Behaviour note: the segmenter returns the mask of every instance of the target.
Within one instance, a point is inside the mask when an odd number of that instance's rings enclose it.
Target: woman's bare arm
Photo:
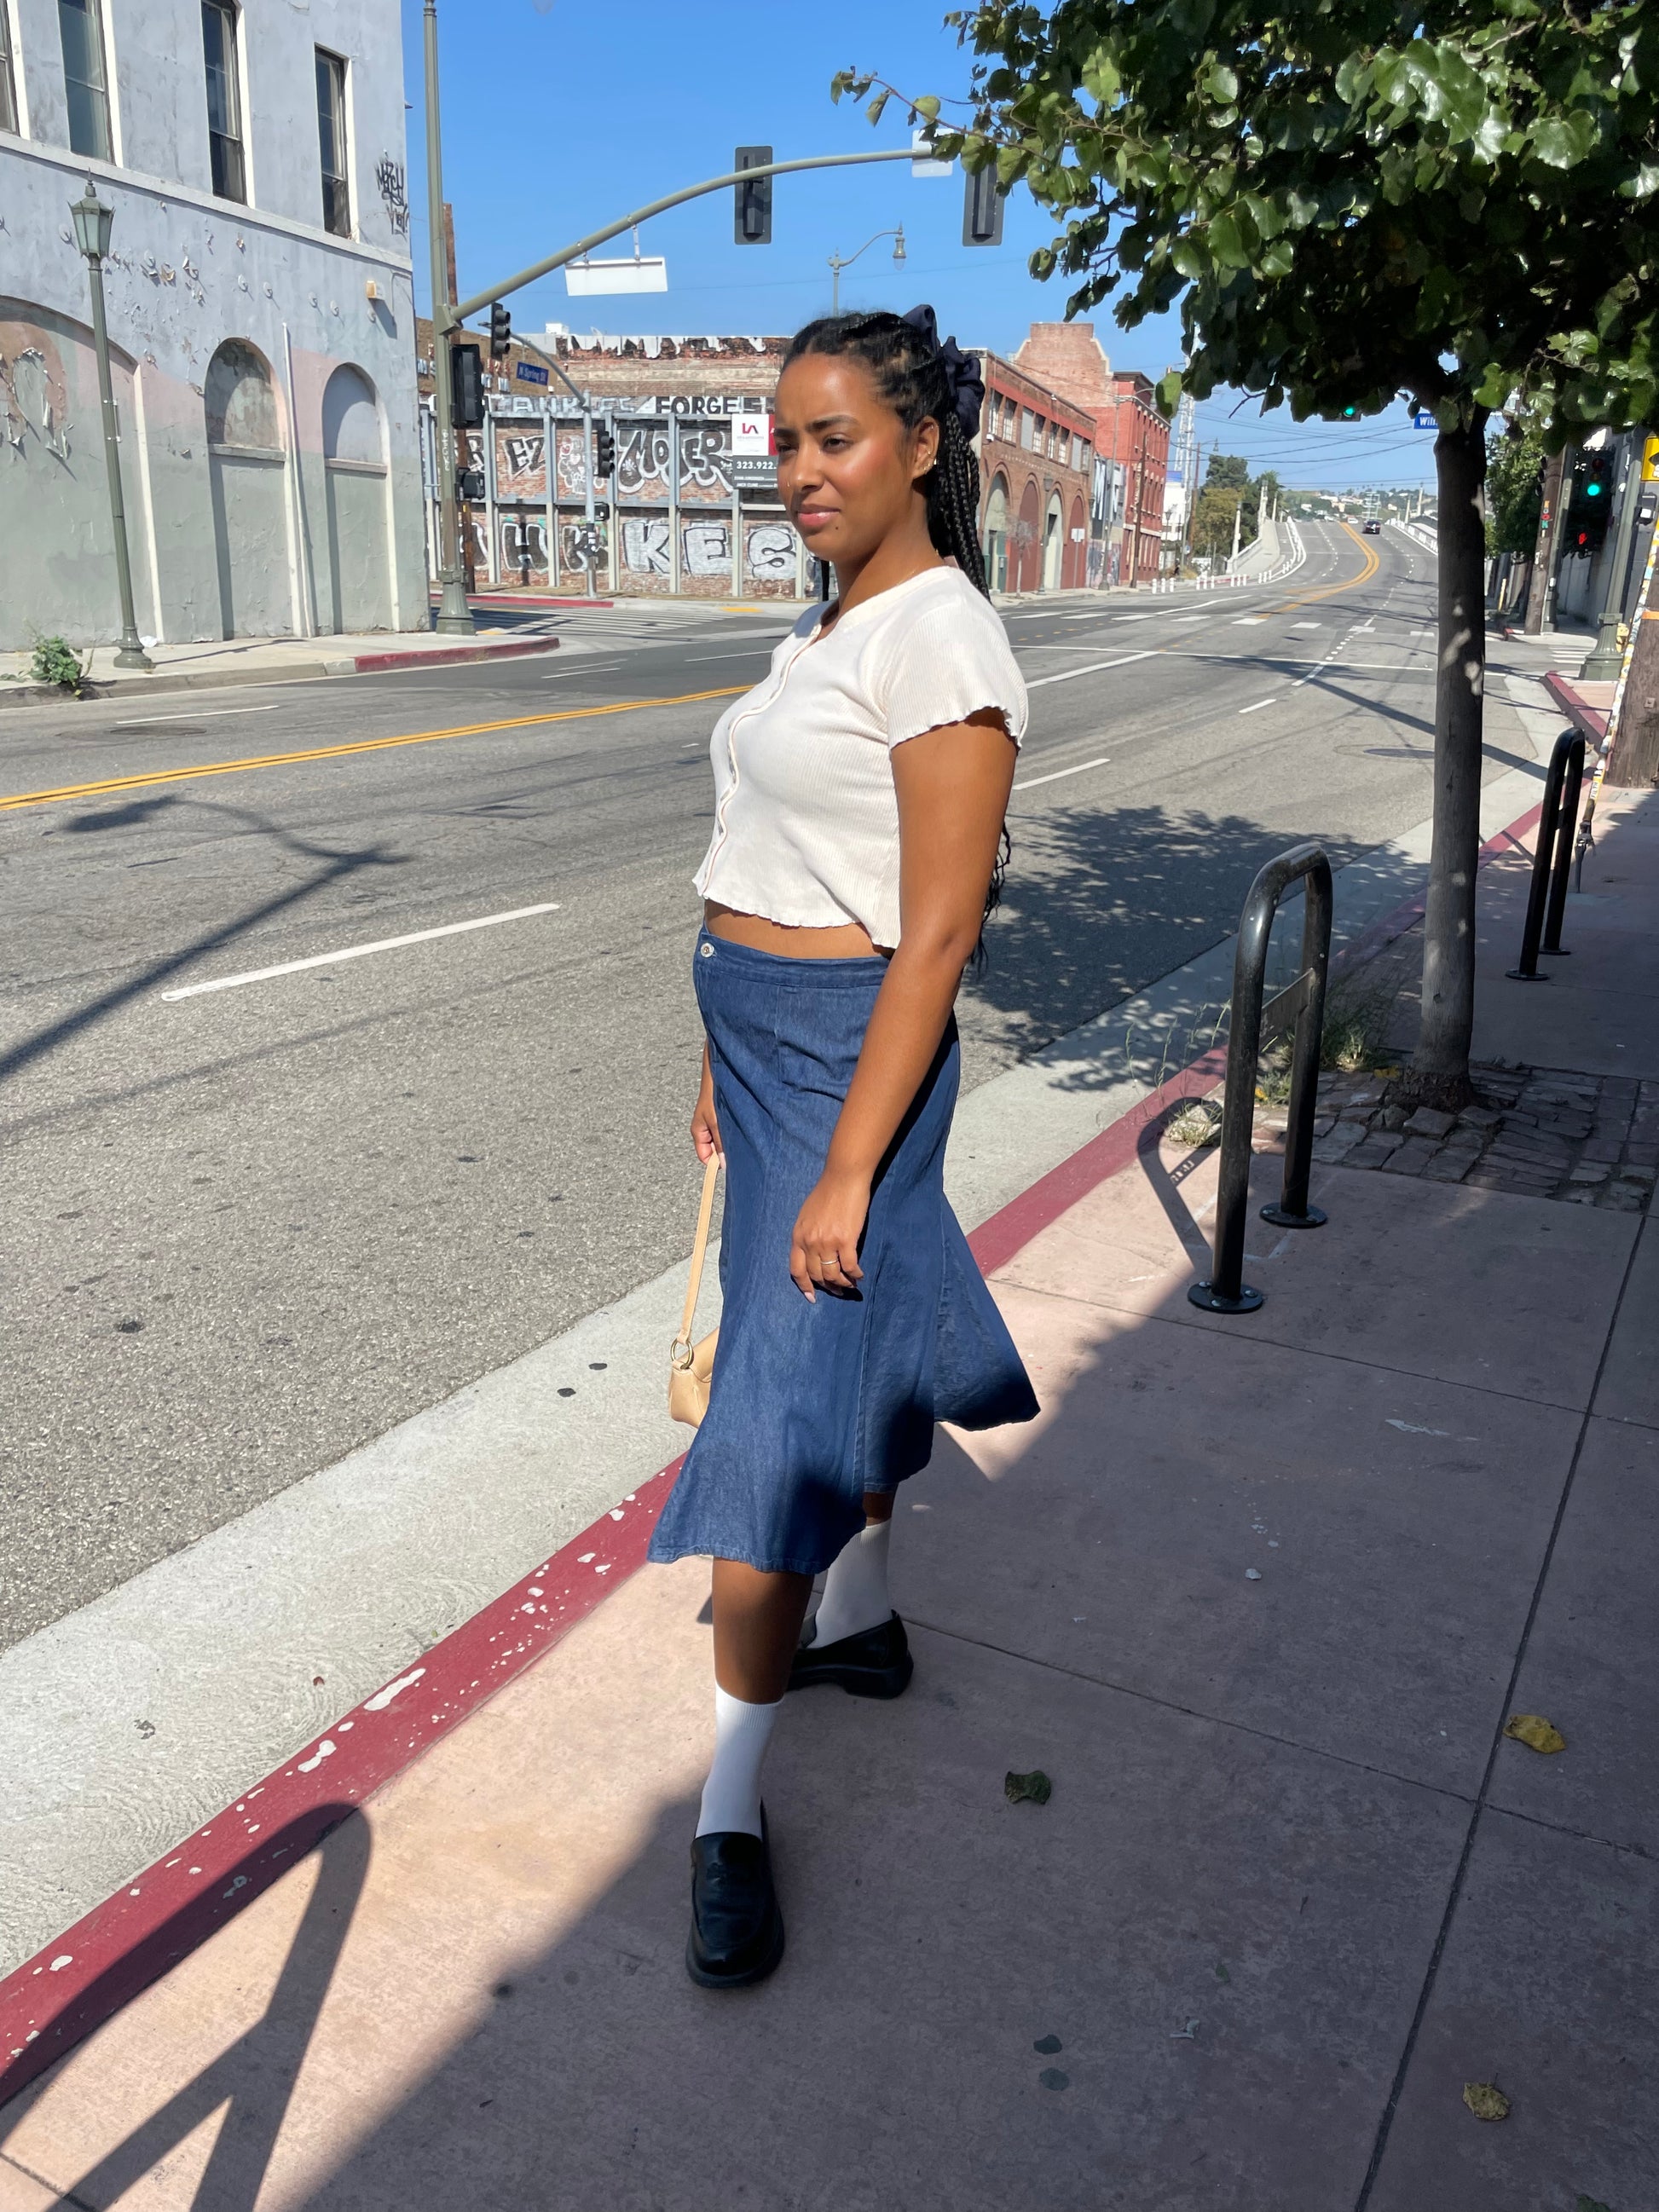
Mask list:
[[[856,1255],[875,1172],[933,1060],[981,925],[984,899],[996,856],[1018,755],[1000,714],[988,710],[903,742],[892,753],[901,838],[901,936],[878,994],[854,1078],[839,1115],[823,1175],[797,1217],[790,1257],[791,1275],[809,1300],[819,1285],[848,1290],[862,1278]]]

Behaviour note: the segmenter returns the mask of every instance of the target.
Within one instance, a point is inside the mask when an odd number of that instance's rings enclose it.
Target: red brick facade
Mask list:
[[[981,356],[987,393],[980,440],[982,478],[981,532],[992,589],[1019,592],[1079,588],[1087,581],[1088,525],[1095,437],[1093,417],[988,348],[974,348]]]
[[[1036,323],[1013,358],[1021,369],[1062,394],[1093,420],[1097,451],[1114,468],[1115,477],[1104,570],[1109,580],[1128,584],[1148,580],[1158,574],[1170,426],[1156,409],[1153,382],[1139,371],[1112,371],[1091,323]]]

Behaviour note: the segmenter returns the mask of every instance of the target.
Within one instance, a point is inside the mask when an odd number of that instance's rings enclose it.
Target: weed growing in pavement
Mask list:
[[[1166,1134],[1172,1142],[1197,1148],[1211,1146],[1219,1142],[1222,1126],[1222,1108],[1215,1099],[1206,1098],[1190,1101],[1168,1125]]]
[[[61,635],[41,636],[38,633],[34,635],[31,671],[36,682],[52,684],[70,691],[76,698],[81,696],[84,672],[78,655]]]
[[[1393,992],[1374,984],[1366,988],[1355,985],[1340,988],[1328,998],[1322,1042],[1321,1065],[1323,1069],[1352,1073],[1375,1066],[1382,1054],[1393,1007]]]

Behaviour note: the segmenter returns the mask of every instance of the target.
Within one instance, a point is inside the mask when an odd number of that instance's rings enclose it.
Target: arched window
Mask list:
[[[210,362],[204,388],[209,446],[267,453],[282,450],[283,444],[282,421],[269,366],[259,353],[246,342],[232,339],[222,343]]]
[[[380,407],[373,383],[361,369],[349,363],[334,370],[325,389],[322,404],[322,428],[324,459],[380,466],[385,461],[385,446]]]
[[[988,580],[993,591],[1006,590],[1008,585],[1008,547],[1009,533],[1008,486],[1006,477],[1000,472],[994,478],[986,508],[983,547]]]

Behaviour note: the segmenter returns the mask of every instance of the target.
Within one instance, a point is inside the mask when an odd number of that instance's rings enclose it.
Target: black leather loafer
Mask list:
[[[895,1613],[882,1626],[820,1647],[811,1643],[796,1652],[787,1687],[791,1690],[826,1683],[837,1685],[854,1695],[889,1700],[901,1695],[913,1677],[914,1663],[902,1620]]]
[[[705,1988],[735,1988],[759,1982],[776,1969],[785,1948],[785,1929],[774,1887],[768,1838],[738,1832],[716,1832],[695,1838],[691,1846],[692,1918],[686,1954],[687,1972],[693,1982]]]

